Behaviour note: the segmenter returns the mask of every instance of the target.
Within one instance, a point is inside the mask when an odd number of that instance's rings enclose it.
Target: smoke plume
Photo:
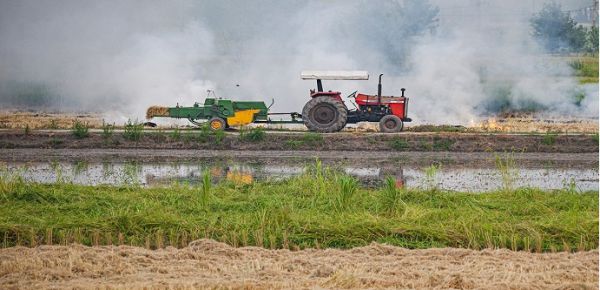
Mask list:
[[[42,1],[26,0],[16,1],[0,0],[0,106],[11,107],[94,111],[122,118],[141,119],[149,105],[188,105],[203,101],[208,89],[215,91],[217,96],[241,100],[275,100],[274,111],[282,112],[299,111],[308,99],[308,91],[316,86],[313,82],[299,80],[301,70],[370,70],[370,81],[325,81],[325,89],[340,90],[345,95],[356,90],[376,94],[376,75],[384,73],[384,95],[397,95],[404,86],[410,98],[409,115],[417,122],[466,124],[476,118],[496,113],[504,109],[531,109],[558,114],[598,116],[598,85],[580,86],[566,60],[549,56],[533,41],[528,20],[544,1],[438,0],[425,1],[413,0],[343,1],[339,0],[285,1],[256,0],[202,1],[146,1],[136,0],[78,1],[72,0]],[[572,101],[575,94],[586,94],[579,107]],[[568,4],[582,1],[564,0]]]

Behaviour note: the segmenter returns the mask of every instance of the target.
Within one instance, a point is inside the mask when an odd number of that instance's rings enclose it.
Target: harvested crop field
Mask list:
[[[170,248],[155,250],[126,246],[85,247],[80,245],[60,246],[42,246],[35,248],[15,247],[0,250],[0,286],[5,289],[29,288],[42,289],[68,288],[151,289],[227,288],[234,289],[313,288],[402,288],[423,289],[440,288],[471,289],[475,288],[498,289],[598,289],[598,250],[573,253],[566,252],[538,254],[505,250],[474,250],[445,248],[414,250],[374,243],[368,246],[344,250],[328,249],[324,250],[312,249],[298,251],[280,250],[270,250],[254,247],[234,248],[222,243],[204,239],[192,242],[189,246],[181,249]]]

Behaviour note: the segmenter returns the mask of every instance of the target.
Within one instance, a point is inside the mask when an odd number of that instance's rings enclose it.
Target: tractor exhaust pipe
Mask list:
[[[378,105],[381,106],[382,89],[381,79],[382,79],[383,74],[381,74],[379,75],[378,92]]]
[[[401,88],[401,93],[402,93],[401,97],[405,97],[405,91],[406,89],[405,88]]]

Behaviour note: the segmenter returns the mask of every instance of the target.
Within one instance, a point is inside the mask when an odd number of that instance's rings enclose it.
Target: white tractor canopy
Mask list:
[[[312,80],[316,79],[325,80],[369,80],[369,75],[367,71],[301,71],[301,78],[304,80]]]

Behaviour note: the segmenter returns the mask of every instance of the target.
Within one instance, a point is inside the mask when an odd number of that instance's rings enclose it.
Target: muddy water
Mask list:
[[[5,164],[7,172],[19,175],[30,181],[50,183],[59,181],[90,185],[108,184],[115,185],[135,184],[145,186],[168,186],[176,183],[194,185],[202,182],[203,172],[210,172],[213,181],[229,180],[240,183],[249,183],[253,181],[277,181],[304,173],[307,169],[307,164],[259,164],[248,162],[236,162],[208,163],[199,162],[189,163],[171,163],[109,162],[99,163],[77,162],[37,162],[23,163],[14,162]],[[536,168],[514,169],[501,171],[495,168],[473,167],[456,167],[448,166],[436,167],[400,166],[392,168],[373,165],[355,166],[340,164],[332,166],[334,170],[347,173],[355,177],[366,187],[376,187],[381,185],[387,177],[394,178],[397,185],[412,188],[422,188],[437,187],[443,189],[461,191],[488,191],[501,188],[507,184],[517,187],[535,187],[545,189],[553,189],[570,188],[578,190],[598,190],[598,168]]]

